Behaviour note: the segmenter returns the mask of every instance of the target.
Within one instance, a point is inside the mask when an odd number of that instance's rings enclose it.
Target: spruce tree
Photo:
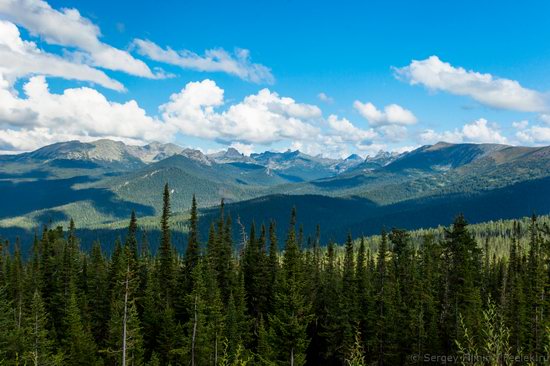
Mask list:
[[[296,212],[294,207],[291,214],[290,226],[287,238],[282,268],[277,278],[277,286],[275,296],[275,311],[269,316],[270,330],[270,338],[271,348],[276,352],[275,359],[279,362],[288,363],[294,366],[300,366],[305,364],[305,354],[309,341],[307,334],[307,327],[312,318],[310,311],[311,309],[303,292],[302,254],[298,246],[295,230],[296,220]]]
[[[461,315],[465,325],[472,333],[475,338],[481,319],[481,295],[480,291],[481,279],[481,252],[475,240],[467,229],[467,223],[463,216],[459,214],[454,221],[451,229],[445,231],[445,240],[443,244],[443,251],[446,264],[446,298],[443,303],[446,308],[444,321],[445,337],[444,341],[448,350],[454,349],[454,340],[459,337],[458,318]]]
[[[66,356],[66,360],[68,364],[77,365],[96,365],[96,346],[90,331],[83,325],[80,311],[77,299],[76,288],[72,282],[70,285],[69,297],[66,312],[64,319],[65,327],[64,347]]]
[[[185,260],[184,265],[187,271],[191,273],[198,262],[200,253],[199,241],[198,222],[198,215],[197,202],[194,194],[193,196],[189,223],[188,242],[185,254]]]
[[[125,246],[129,249],[127,249],[129,256],[129,261],[133,271],[135,271],[137,267],[138,257],[138,250],[137,231],[138,229],[137,218],[134,210],[132,210],[131,215]]]
[[[42,298],[38,290],[35,290],[30,306],[30,310],[27,315],[25,330],[25,340],[27,344],[27,351],[24,356],[23,359],[30,364],[37,365],[47,365],[53,363],[53,343],[47,328],[47,316]]]
[[[163,299],[165,303],[165,306],[172,306],[172,291],[174,283],[174,264],[173,251],[171,241],[170,218],[171,213],[170,202],[170,192],[168,184],[165,184],[163,195],[163,206],[161,220],[161,236],[159,260],[159,270],[158,268],[159,281],[162,285],[163,291]]]
[[[374,287],[376,319],[374,324],[375,330],[372,347],[374,352],[374,358],[380,366],[386,364],[390,365],[396,362],[396,325],[395,320],[396,316],[395,299],[395,283],[388,268],[388,260],[389,256],[387,234],[383,230],[378,251],[376,268],[374,282]]]

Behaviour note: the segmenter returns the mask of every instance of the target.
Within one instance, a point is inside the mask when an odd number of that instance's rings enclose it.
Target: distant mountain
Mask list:
[[[334,167],[338,173],[347,171],[356,167],[365,162],[365,159],[364,159],[360,156],[356,154],[352,154],[342,161],[337,163]]]
[[[246,156],[234,148],[230,147],[226,151],[222,151],[208,155],[208,157],[212,159],[218,163],[223,163],[246,162],[255,162],[252,158]]]
[[[505,145],[493,144],[453,144],[441,142],[434,145],[423,146],[409,153],[402,155],[389,163],[387,169],[395,171],[409,169],[416,169],[432,171],[435,170],[446,170],[459,167],[470,163],[476,160],[490,155],[495,152],[508,148],[516,149],[517,148]]]
[[[77,162],[88,162],[94,164],[120,168],[131,169],[141,167],[148,163],[159,161],[168,157],[181,153],[184,149],[174,144],[163,144],[156,142],[143,146],[137,146],[127,145],[122,142],[105,139],[90,142],[70,141],[57,143],[43,147],[32,152],[3,157],[5,160],[23,163],[30,161],[50,162],[55,161],[66,162],[66,166],[78,166]],[[68,162],[73,161],[72,165]]]
[[[361,163],[351,167],[347,170],[367,171],[371,171],[372,170],[381,168],[393,162],[403,155],[399,153],[383,151],[381,149],[376,155],[372,156],[367,156]]]
[[[301,182],[323,178],[336,175],[338,171],[333,167],[341,161],[335,159],[325,158],[321,156],[312,156],[301,152],[297,150],[293,152],[289,150],[285,152],[273,152],[255,153],[250,156],[257,164],[267,167],[271,171],[276,172],[290,181],[295,182]]]
[[[458,144],[440,143],[424,146],[402,154],[381,152],[363,159],[356,154],[344,159],[333,159],[310,155],[297,151],[255,153],[247,156],[233,149],[211,154],[170,144],[152,143],[145,146],[131,146],[108,140],[87,143],[72,141],[50,145],[29,153],[0,157],[0,237],[5,229],[17,227],[28,231],[46,222],[61,223],[73,217],[81,227],[95,227],[126,219],[133,209],[141,216],[157,215],[162,203],[161,194],[164,184],[169,183],[172,193],[172,207],[175,212],[185,212],[189,207],[193,193],[197,196],[200,207],[207,209],[204,220],[211,220],[207,208],[217,205],[223,197],[234,213],[245,218],[287,215],[291,203],[299,203],[309,222],[321,222],[340,230],[346,226],[354,230],[374,230],[383,220],[396,226],[431,225],[449,222],[449,216],[462,210],[482,219],[509,217],[530,210],[543,214],[550,212],[550,206],[545,197],[550,176],[550,147],[521,147],[493,144]],[[490,207],[479,207],[478,202]],[[523,207],[520,202],[530,202]]]

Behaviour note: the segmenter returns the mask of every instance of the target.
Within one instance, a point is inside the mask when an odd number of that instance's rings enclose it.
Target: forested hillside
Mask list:
[[[323,231],[321,226],[313,236],[304,234],[294,208],[284,221],[272,221],[264,225],[244,225],[229,214],[222,202],[206,233],[201,232],[196,199],[192,199],[185,254],[178,253],[174,244],[169,187],[165,186],[158,242],[153,242],[140,230],[141,222],[133,213],[122,238],[109,243],[96,242],[89,251],[83,250],[73,222],[66,231],[59,227],[45,227],[33,242],[31,255],[24,260],[20,242],[0,242],[0,364],[73,365],[395,365],[433,362],[441,363],[452,358],[458,363],[482,365],[545,364],[550,351],[550,296],[550,229],[547,218],[484,224],[471,229],[463,215],[457,215],[450,228],[412,232],[396,229],[381,232],[379,236],[354,240],[351,232],[342,247],[331,243],[322,249]],[[278,237],[276,227],[284,227],[285,235]],[[102,247],[113,247],[112,254],[106,255]]]
[[[550,213],[550,147],[526,147],[491,144],[457,144],[441,143],[423,146],[410,152],[400,154],[381,152],[374,156],[363,158],[353,155],[345,159],[332,159],[304,154],[299,151],[267,152],[246,156],[233,149],[211,154],[174,145],[153,143],[145,146],[132,146],[108,140],[87,143],[72,141],[54,144],[29,153],[0,157],[0,235],[13,241],[18,235],[22,240],[22,250],[26,253],[35,231],[45,224],[50,226],[65,225],[72,218],[78,223],[79,235],[84,248],[89,248],[96,238],[110,243],[120,234],[121,222],[127,220],[133,210],[139,217],[147,217],[147,228],[152,238],[158,238],[160,231],[158,221],[162,208],[158,195],[166,181],[171,185],[172,209],[179,217],[174,223],[184,231],[192,197],[196,196],[202,217],[201,231],[208,232],[208,223],[218,215],[216,205],[224,198],[229,213],[244,225],[267,223],[271,220],[286,221],[290,209],[295,206],[301,214],[305,235],[313,235],[317,224],[323,227],[325,245],[329,240],[344,241],[347,231],[367,235],[378,233],[383,226],[416,229],[450,224],[456,212],[463,212],[472,223]],[[279,227],[276,234],[284,237],[286,228]]]

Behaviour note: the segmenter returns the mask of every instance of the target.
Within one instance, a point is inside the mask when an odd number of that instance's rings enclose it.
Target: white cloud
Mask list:
[[[391,104],[384,107],[384,111],[378,110],[375,105],[369,102],[365,103],[356,100],[353,105],[356,110],[365,118],[368,120],[371,126],[378,126],[395,124],[398,125],[411,125],[416,123],[417,119],[412,112],[396,104]]]
[[[458,143],[463,142],[463,135],[458,130],[450,131],[445,131],[441,133],[437,132],[432,129],[428,129],[421,132],[419,136],[421,141],[424,143],[430,144],[435,143],[441,141],[453,143]]]
[[[377,137],[377,133],[373,129],[368,130],[364,130],[359,128],[355,126],[348,120],[344,118],[339,118],[335,115],[330,115],[327,121],[332,131],[344,141],[351,142],[363,142]]]
[[[479,142],[486,142],[499,143],[503,144],[507,143],[507,139],[501,135],[496,124],[489,124],[487,120],[481,118],[469,124],[463,125],[462,132],[466,141]]]
[[[408,130],[405,126],[397,125],[385,125],[376,130],[381,133],[384,137],[386,139],[393,142],[398,142],[402,141],[407,138],[408,134]]]
[[[162,74],[156,76],[144,62],[135,58],[126,51],[118,49],[100,41],[101,33],[99,27],[86,18],[81,16],[78,10],[73,8],[67,8],[59,10],[54,9],[46,2],[42,0],[1,0],[0,5],[0,18],[6,19],[24,27],[33,35],[40,37],[50,44],[77,48],[79,51],[72,56],[89,62],[94,66],[123,72],[142,77],[151,78],[162,77]]]
[[[529,144],[541,145],[550,144],[550,126],[533,125],[532,127],[523,129],[517,132],[516,136],[520,142],[524,143]]]
[[[74,140],[88,141],[100,138],[109,138],[135,144],[153,141],[171,142],[179,134],[215,141],[233,147],[247,154],[257,149],[265,150],[271,147],[292,146],[310,154],[345,157],[355,151],[368,152],[379,150],[381,139],[389,140],[389,132],[382,128],[383,137],[376,130],[359,128],[347,119],[332,115],[325,119],[317,106],[299,103],[291,98],[281,96],[267,89],[263,89],[231,105],[225,105],[224,91],[212,81],[190,82],[178,93],[173,94],[168,102],[159,107],[159,117],[150,116],[133,100],[122,103],[112,102],[96,90],[88,87],[70,88],[58,94],[50,92],[45,76],[33,76],[23,87],[23,96],[19,96],[0,72],[0,151],[26,151],[59,141]],[[401,126],[381,126],[389,128],[404,128]]]
[[[518,121],[512,122],[512,126],[517,129],[521,129],[520,130],[524,129],[528,127],[529,123],[527,120],[520,120],[522,121]]]
[[[54,94],[49,91],[47,82],[43,76],[34,76],[23,86],[25,98],[21,98],[6,88],[8,83],[0,81],[0,150],[31,150],[52,142],[76,139],[87,141],[91,139],[104,138],[113,138],[133,143],[156,140],[165,141],[173,135],[174,131],[171,127],[151,117],[132,100],[125,103],[117,103],[109,101],[102,94],[95,90],[87,87],[66,89],[62,94]]]
[[[138,53],[156,61],[178,66],[184,69],[189,69],[198,71],[217,72],[222,72],[237,76],[242,79],[256,83],[264,83],[271,84],[274,82],[274,78],[269,68],[263,65],[250,62],[250,50],[242,49],[238,49],[232,54],[222,49],[216,49],[206,50],[204,55],[202,56],[188,50],[176,51],[170,48],[164,49],[149,40],[135,39],[133,43]]]
[[[545,123],[550,125],[550,114],[541,114],[539,117],[540,120]]]
[[[124,89],[123,85],[117,81],[110,78],[103,72],[87,65],[71,62],[60,57],[43,51],[33,42],[22,40],[20,34],[19,30],[16,25],[10,22],[0,20],[0,71],[7,82],[12,85],[18,78],[30,75],[39,74],[60,77],[68,79],[93,82],[104,87],[120,91]]]
[[[431,90],[448,92],[457,95],[469,96],[480,103],[494,108],[514,110],[526,112],[541,112],[549,109],[547,98],[539,92],[522,87],[518,81],[495,77],[489,73],[484,74],[459,67],[454,67],[449,63],[441,61],[437,56],[432,56],[424,60],[413,60],[410,65],[395,69],[396,77],[409,82],[412,85],[421,84]]]
[[[334,99],[325,93],[323,92],[322,92],[317,95],[318,99],[323,102],[328,104],[332,104],[334,101]]]
[[[182,133],[193,136],[224,141],[238,141],[244,143],[251,143],[268,144],[287,139],[312,139],[320,133],[319,128],[312,125],[309,120],[321,117],[321,111],[315,106],[296,103],[292,98],[282,97],[266,89],[262,89],[256,94],[248,96],[241,102],[233,105],[223,112],[217,112],[216,108],[222,106],[224,102],[223,97],[224,91],[216,85],[215,81],[205,80],[204,81],[188,83],[180,92],[172,95],[169,102],[161,106],[162,118],[165,122],[177,127]]]
[[[433,143],[441,141],[456,143],[464,142],[485,143],[493,143],[504,144],[508,143],[508,139],[500,133],[498,125],[494,123],[489,123],[484,117],[472,122],[473,123],[465,124],[460,130],[456,129],[453,131],[446,131],[439,133],[431,129],[425,130],[419,135],[420,139],[423,143]]]

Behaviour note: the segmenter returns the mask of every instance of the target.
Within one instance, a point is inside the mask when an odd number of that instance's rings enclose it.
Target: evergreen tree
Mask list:
[[[527,340],[528,346],[528,350],[531,355],[541,355],[544,351],[544,345],[545,339],[544,335],[545,329],[545,321],[544,314],[545,306],[546,286],[548,279],[547,274],[544,267],[543,254],[541,246],[541,237],[538,230],[536,217],[533,214],[529,228],[529,251],[528,256],[527,279],[528,286],[527,291],[527,302],[530,306],[529,312],[530,316],[528,324],[528,332],[529,336]]]
[[[52,351],[53,343],[49,335],[47,327],[47,316],[41,296],[37,289],[35,290],[26,321],[25,338],[27,345],[27,351],[23,357],[26,362],[35,365],[47,365],[53,363],[53,356]]]
[[[75,286],[71,282],[70,287],[69,296],[66,313],[64,319],[66,332],[64,340],[64,346],[67,363],[74,365],[95,365],[97,361],[96,356],[96,347],[90,331],[82,324],[82,320],[80,310],[78,306],[77,296]]]
[[[137,267],[138,257],[138,248],[137,233],[138,227],[136,215],[134,210],[132,210],[131,215],[125,246],[127,249],[129,255],[128,259],[133,271],[135,271]]]
[[[481,265],[481,251],[472,235],[468,232],[467,223],[463,216],[459,214],[454,221],[451,230],[446,230],[443,245],[443,252],[446,264],[446,291],[443,305],[446,309],[443,315],[444,327],[444,342],[447,349],[454,349],[454,341],[459,335],[459,316],[461,314],[465,327],[472,331],[475,338],[481,319],[481,295],[480,291],[481,279],[480,269]]]
[[[172,296],[172,291],[174,283],[174,261],[171,241],[170,220],[171,211],[170,204],[170,193],[168,184],[165,184],[163,196],[163,206],[161,220],[161,236],[158,273],[159,277],[159,283],[161,283],[164,290],[163,297],[166,306],[171,306],[173,301]]]
[[[388,266],[388,262],[389,254],[388,250],[387,233],[383,231],[381,237],[381,241],[378,250],[376,269],[374,281],[374,287],[376,318],[374,325],[376,330],[372,342],[372,346],[375,355],[375,359],[380,366],[386,364],[390,365],[396,362],[396,344],[397,346],[395,323],[396,312],[395,305],[395,291],[394,284]]]
[[[187,271],[191,273],[198,262],[200,253],[199,241],[198,222],[198,217],[197,202],[194,194],[193,196],[190,216],[188,238],[188,242],[185,255],[185,261],[184,265]]]
[[[89,301],[89,315],[92,335],[96,343],[100,348],[105,346],[105,336],[108,332],[109,307],[110,297],[106,296],[108,292],[107,267],[106,261],[102,253],[100,243],[96,241],[92,247],[89,269],[89,274],[87,290]]]
[[[276,352],[275,359],[281,363],[299,366],[305,364],[305,354],[309,341],[306,330],[312,318],[309,305],[303,291],[303,279],[301,267],[301,253],[295,235],[296,212],[294,207],[291,214],[290,226],[286,242],[286,248],[283,258],[283,265],[277,279],[277,287],[275,295],[275,311],[269,316],[270,330],[270,338],[272,349]]]
[[[358,324],[357,291],[355,272],[354,249],[351,233],[348,233],[345,248],[342,282],[342,297],[343,305],[341,311],[344,313],[345,319],[342,325],[344,327],[343,334],[343,348],[347,354],[352,347],[353,347],[355,335],[355,330]]]
[[[143,356],[143,342],[141,332],[141,328],[137,310],[135,295],[137,290],[138,280],[134,265],[135,255],[131,246],[126,246],[121,259],[122,264],[114,275],[116,282],[115,286],[111,294],[111,305],[109,327],[110,340],[109,345],[109,351],[115,364],[124,366],[127,365],[138,365],[142,364]]]

